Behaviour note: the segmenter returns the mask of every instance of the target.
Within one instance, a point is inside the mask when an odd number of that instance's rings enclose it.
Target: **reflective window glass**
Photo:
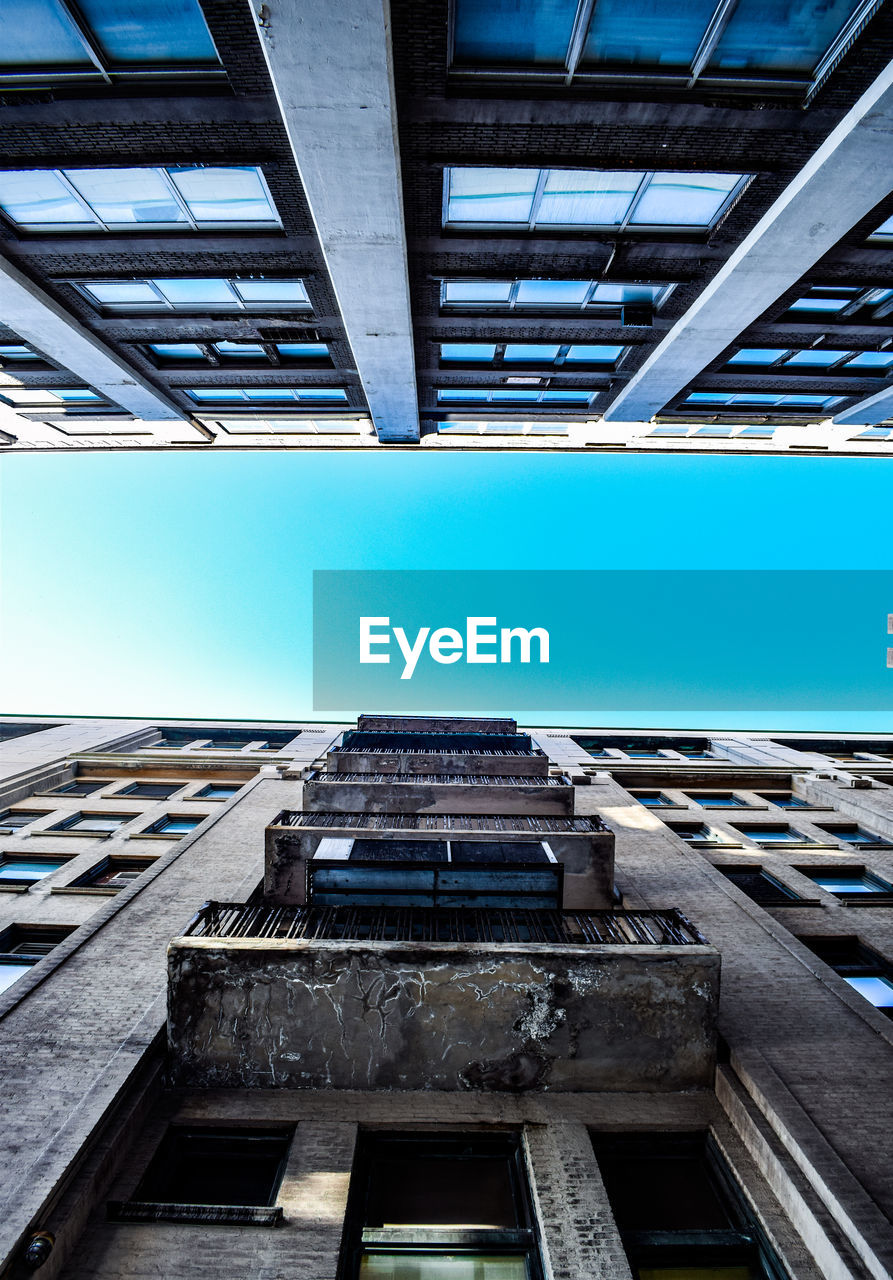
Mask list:
[[[7,170],[0,173],[0,207],[10,220],[19,226],[36,228],[58,226],[94,226],[95,220],[55,172],[36,170]]]
[[[517,301],[519,305],[580,305],[584,302],[590,287],[590,281],[560,280],[523,280],[519,282],[517,293]]]
[[[215,48],[198,3],[194,0],[107,0],[79,0],[78,7],[110,64],[124,66],[156,63],[165,65],[213,63],[217,61]]]
[[[893,1008],[893,980],[884,976],[852,976],[842,975],[847,983],[859,994],[868,1000],[877,1008]]]
[[[588,403],[592,396],[593,392],[587,390],[565,389],[554,389],[545,391],[542,396],[542,402],[547,403]]]
[[[443,287],[443,301],[447,303],[472,302],[509,302],[512,286],[511,282],[485,281],[447,281]]]
[[[767,365],[772,364],[788,354],[788,349],[764,348],[757,349],[751,348],[745,348],[739,350],[732,355],[727,362],[728,364],[759,365]]]
[[[25,881],[34,882],[52,873],[64,865],[64,860],[15,858],[4,859],[0,860],[0,880],[13,881]]]
[[[505,62],[537,65],[563,65],[577,7],[577,0],[493,0],[483,5],[478,0],[457,0],[455,14],[455,60],[459,62],[500,64]]]
[[[623,353],[624,347],[620,346],[579,344],[570,346],[565,358],[566,362],[613,363],[617,361]]]
[[[449,190],[447,222],[468,223],[524,224],[530,220],[534,193],[539,177],[539,169],[490,168],[454,168],[448,171]]]
[[[147,282],[136,280],[132,281],[85,283],[80,287],[97,303],[112,305],[154,303],[158,303],[158,296]]]
[[[6,362],[33,361],[41,360],[43,358],[37,352],[22,344],[0,344],[0,361]]]
[[[541,344],[508,344],[505,349],[504,358],[505,362],[516,361],[530,362],[535,361],[552,361],[557,357],[559,350],[559,345]]]
[[[786,0],[738,0],[710,61],[710,68],[736,72],[755,70],[806,75],[812,71],[855,7],[853,0],[802,0],[795,8]]]
[[[203,360],[207,358],[201,347],[192,343],[152,343],[148,346],[154,354],[164,359],[189,360]]]
[[[836,298],[809,295],[795,300],[790,305],[789,309],[793,311],[818,311],[835,312],[840,310],[847,305],[848,299],[844,298]]]
[[[257,343],[246,343],[227,341],[220,341],[213,344],[215,350],[219,355],[231,358],[241,358],[264,359],[265,353],[263,346]]]
[[[281,356],[288,358],[315,360],[326,359],[329,355],[329,349],[326,344],[316,343],[276,343],[276,348]]]
[[[279,225],[279,220],[267,195],[258,168],[250,166],[217,166],[172,168],[167,171],[196,221],[212,224],[233,222],[237,223]]]
[[[643,172],[629,171],[585,171],[549,170],[536,221],[538,225],[617,225],[623,220],[632,199],[644,176]]]
[[[617,304],[656,301],[658,296],[662,291],[671,286],[663,285],[631,284],[598,283],[595,289],[592,301],[601,304]]]
[[[4,29],[2,63],[8,67],[29,68],[58,67],[64,69],[89,68],[93,65],[72,21],[55,0],[18,0],[16,22],[7,24]]]
[[[805,875],[820,887],[829,892],[845,896],[852,894],[887,894],[891,892],[891,885],[868,872],[838,870],[834,872],[812,871],[803,871]]]
[[[299,280],[238,280],[233,282],[234,287],[241,298],[247,303],[284,303],[307,304],[309,300],[303,283]]]
[[[443,343],[440,349],[442,361],[490,361],[495,357],[496,345],[484,343]]]
[[[204,304],[219,304],[234,305],[233,294],[226,280],[217,278],[154,278],[153,282],[167,299],[175,305]]]
[[[631,225],[708,226],[712,224],[740,179],[741,174],[711,173],[655,173],[630,218]]]
[[[158,168],[125,168],[67,170],[63,171],[66,178],[87,202],[100,220],[105,224],[126,226],[144,224],[188,224],[188,218],[175,199],[163,171]]]
[[[877,228],[872,236],[887,238],[893,238],[893,217],[890,217]]]
[[[852,354],[850,351],[840,350],[809,349],[798,351],[784,362],[786,366],[805,366],[827,367]]]
[[[634,64],[637,68],[647,66],[669,70],[687,68],[693,59],[715,7],[715,0],[684,0],[667,7],[665,0],[637,0],[636,4],[625,0],[597,0],[582,58],[583,66]]]
[[[881,351],[879,352],[862,352],[846,362],[846,368],[885,369],[893,366],[893,351]]]

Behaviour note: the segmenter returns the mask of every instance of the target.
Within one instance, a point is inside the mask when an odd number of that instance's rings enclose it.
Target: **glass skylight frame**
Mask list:
[[[275,368],[326,369],[334,366],[329,344],[315,341],[299,342],[294,341],[284,342],[247,339],[241,342],[221,338],[213,341],[204,340],[179,342],[159,340],[141,344],[145,353],[155,366],[166,370],[215,369],[266,369]],[[312,355],[296,356],[283,352],[282,348],[296,346],[321,348]],[[191,348],[190,354],[171,354],[156,349],[160,347],[172,349],[179,347]],[[256,348],[243,354],[235,350],[223,352],[219,349],[224,343],[232,347]]]
[[[660,310],[679,282],[640,283],[625,281],[619,282],[596,279],[580,282],[587,284],[581,303],[547,303],[540,301],[529,302],[519,301],[518,295],[522,286],[533,283],[577,283],[569,281],[542,281],[533,277],[508,280],[485,280],[468,277],[442,278],[440,282],[440,310],[447,313],[461,312],[472,314],[495,312],[506,313],[516,310],[524,314],[574,314],[598,309],[599,313],[620,311],[623,307],[649,305],[656,311]],[[463,284],[504,284],[509,286],[509,295],[506,301],[451,301],[447,296],[450,286]],[[651,300],[609,301],[598,300],[599,287],[614,289],[631,288],[651,289],[656,291]]]
[[[847,323],[853,315],[867,307],[872,308],[870,320],[881,320],[893,314],[893,285],[864,285],[852,286],[832,284],[813,284],[789,304],[782,322],[788,322],[787,315],[796,316],[796,322],[802,325],[804,316],[820,316],[822,320],[813,322],[824,324]],[[864,316],[859,319],[860,324],[870,318]],[[825,305],[835,301],[840,305],[835,306]],[[810,301],[817,305],[810,306]]]
[[[556,370],[565,369],[611,373],[617,370],[629,353],[629,346],[619,343],[568,342],[556,343],[541,343],[519,342],[513,339],[494,343],[438,342],[440,367],[445,370],[460,368],[464,365],[477,369],[502,369],[507,370],[530,369]],[[444,346],[464,346],[476,345],[491,347],[495,350],[491,358],[451,357],[443,355]],[[556,349],[556,354],[553,358],[532,356],[508,359],[506,354],[509,347],[549,346]],[[571,350],[581,347],[600,347],[617,350],[618,354],[612,358],[602,360],[569,358]]]
[[[828,374],[838,375],[843,374],[864,377],[884,377],[893,371],[893,350],[860,350],[852,346],[831,362],[796,363],[796,357],[828,349],[819,347],[761,348],[741,348],[723,363],[723,369],[738,370],[750,369],[763,374],[769,372],[773,374],[782,373],[816,378]],[[757,360],[737,359],[742,351],[782,352],[771,359]],[[863,357],[878,357],[877,365],[865,364],[860,366],[856,362]]]
[[[453,404],[488,404],[492,409],[502,404],[508,408],[519,405],[547,405],[553,411],[563,410],[589,414],[594,400],[605,388],[543,387],[516,387],[500,386],[487,388],[443,387],[435,388],[438,407]],[[579,399],[558,399],[562,394],[579,396]]]
[[[194,276],[172,277],[133,277],[120,276],[89,279],[74,279],[66,281],[84,297],[96,311],[103,315],[203,314],[231,314],[241,312],[260,314],[290,312],[300,313],[302,317],[313,310],[304,279],[299,277],[258,279],[246,277],[204,277]],[[220,281],[227,287],[232,300],[227,302],[174,302],[167,298],[158,282],[168,279],[192,283]],[[304,300],[272,301],[247,301],[238,293],[238,285],[248,283],[254,284],[261,283],[298,285],[304,294]],[[156,300],[127,303],[105,302],[98,299],[91,293],[91,287],[122,284],[146,285],[153,294]]]
[[[260,165],[209,164],[181,165],[162,166],[126,165],[94,168],[90,166],[56,168],[0,169],[0,217],[18,232],[29,235],[71,235],[97,233],[116,233],[137,234],[162,231],[175,234],[189,232],[263,230],[282,230],[283,225]],[[183,216],[173,221],[113,221],[103,219],[77,185],[77,174],[112,174],[117,171],[126,172],[136,171],[151,175],[166,188],[171,202]],[[197,216],[187,199],[178,187],[173,174],[212,170],[237,173],[250,171],[259,183],[262,195],[270,208],[271,217],[263,219],[207,219]],[[20,220],[2,206],[4,177],[19,174],[50,175],[71,200],[84,212],[84,221],[37,222]]]
[[[221,79],[226,77],[215,42],[199,5],[195,6],[207,34],[213,57],[171,63],[163,59],[141,63],[117,63],[103,52],[101,38],[75,6],[56,0],[56,9],[83,50],[84,65],[77,67],[48,63],[38,69],[27,69],[25,64],[0,63],[0,87],[18,87],[73,82],[103,82],[110,85],[121,79]]]
[[[515,436],[537,436],[552,435],[567,437],[570,424],[566,421],[503,419],[473,419],[445,417],[437,421],[437,434],[447,436],[461,436],[465,435],[486,436],[506,435]]]
[[[654,82],[687,90],[737,89],[752,92],[757,89],[802,94],[807,104],[834,69],[860,31],[881,6],[884,0],[861,0],[819,59],[809,75],[793,77],[741,70],[726,72],[709,65],[736,7],[727,0],[717,0],[711,16],[704,26],[702,37],[687,67],[662,68],[644,63],[601,67],[583,62],[595,8],[594,0],[579,0],[570,30],[562,67],[523,61],[486,63],[463,62],[456,57],[456,2],[452,3],[449,37],[449,68],[451,77],[536,81],[580,87]]]
[[[446,165],[443,172],[442,228],[446,231],[471,232],[495,231],[545,235],[588,232],[602,230],[617,234],[652,234],[656,232],[679,234],[705,233],[714,229],[722,220],[753,178],[753,173],[725,172],[720,170],[683,172],[676,170],[606,170],[551,168],[533,168],[521,166]],[[557,223],[537,221],[550,175],[601,173],[610,174],[627,172],[638,180],[630,186],[631,194],[625,211],[617,221]],[[534,174],[538,175],[532,190],[530,210],[526,221],[474,220],[451,220],[449,214],[453,173],[477,171],[483,173],[494,170],[528,175],[528,183]],[[672,174],[687,178],[722,176],[736,179],[708,222],[669,223],[663,222],[634,222],[638,208],[649,194],[652,183]]]
[[[757,412],[783,410],[804,414],[819,412],[828,413],[847,399],[846,395],[826,395],[822,393],[784,392],[763,391],[756,388],[752,390],[726,391],[693,390],[677,404],[676,409],[691,412],[730,409],[737,411],[749,410]],[[806,403],[806,398],[811,397],[822,398],[822,403]]]
[[[225,406],[227,410],[238,409],[241,403],[256,411],[265,405],[289,408],[295,405],[300,407],[325,405],[342,406],[349,405],[349,390],[344,387],[312,386],[258,386],[236,387],[214,386],[183,388],[184,394],[195,404],[206,411],[215,406]]]

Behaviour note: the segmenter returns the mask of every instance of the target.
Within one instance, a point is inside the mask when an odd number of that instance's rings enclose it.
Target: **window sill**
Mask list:
[[[101,886],[60,886],[51,888],[50,893],[55,894],[78,895],[90,895],[97,894],[109,896],[113,896],[121,891],[120,887],[116,888]]]
[[[118,830],[107,832],[97,832],[70,830],[56,830],[46,828],[29,832],[29,836],[40,838],[52,838],[108,839],[119,834]]]
[[[26,883],[18,883],[10,881],[0,883],[0,892],[9,893],[22,893],[27,892],[31,885],[39,881],[30,881]]]
[[[161,1202],[109,1201],[107,1207],[107,1217],[113,1221],[140,1222],[151,1223],[161,1221],[269,1226],[278,1226],[283,1220],[283,1209],[279,1206],[203,1205]]]
[[[887,894],[867,894],[851,897],[838,897],[840,904],[846,907],[886,907],[893,906],[893,895]]]
[[[181,840],[193,832],[171,833],[143,832],[129,834],[126,838],[131,840],[133,839],[168,840]]]

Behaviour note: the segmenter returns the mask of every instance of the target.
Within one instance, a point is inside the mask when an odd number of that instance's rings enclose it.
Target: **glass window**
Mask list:
[[[42,356],[31,348],[23,344],[14,344],[0,343],[0,362],[4,363],[17,362],[30,362],[43,360]]]
[[[148,348],[157,356],[162,359],[193,361],[197,360],[207,361],[206,352],[196,343],[151,343]]]
[[[13,70],[94,70],[83,36],[88,35],[107,70],[137,70],[146,66],[212,66],[219,61],[197,0],[158,0],[147,6],[142,0],[79,0],[77,16],[56,0],[20,0],[18,20],[4,32],[3,68]]]
[[[70,831],[86,834],[110,834],[132,819],[137,815],[129,814],[82,813],[76,813],[55,824],[49,828],[47,832]]]
[[[671,1133],[593,1134],[593,1145],[609,1201],[634,1274],[641,1280],[776,1280],[783,1274],[734,1179],[711,1138],[705,1133]]]
[[[799,940],[836,972],[858,993],[887,1016],[893,1018],[893,969],[881,955],[852,936],[843,935],[827,937],[805,936]]]
[[[496,351],[496,344],[482,343],[466,343],[443,343],[440,348],[441,360],[448,361],[470,362],[475,361],[490,361],[494,359]]]
[[[84,796],[89,795],[111,784],[111,780],[96,780],[76,779],[60,785],[48,793],[54,795]]]
[[[208,784],[196,793],[197,797],[209,799],[224,800],[229,798],[238,792],[241,788],[240,784]]]
[[[186,311],[207,309],[221,311],[265,310],[266,308],[304,310],[309,309],[309,301],[302,281],[253,281],[182,277],[123,281],[79,281],[76,286],[92,301],[122,314],[174,310]]]
[[[872,238],[878,238],[889,239],[893,238],[893,217],[890,217],[877,228],[872,234]]]
[[[789,309],[793,311],[815,311],[836,312],[841,310],[846,305],[848,300],[844,298],[823,297],[812,295],[807,296],[793,301]]]
[[[214,350],[220,355],[227,358],[244,359],[266,360],[266,353],[262,345],[258,343],[225,341],[213,343]]]
[[[369,1280],[397,1275],[424,1280],[537,1280],[540,1275],[527,1182],[516,1135],[476,1134],[465,1136],[363,1136],[351,1185],[347,1222],[349,1255],[356,1260],[350,1274]],[[457,1232],[474,1232],[457,1250]]]
[[[798,895],[789,889],[774,877],[758,867],[738,867],[734,868],[722,867],[721,872],[733,884],[758,904],[767,906],[784,905],[792,901],[799,901]]]
[[[567,363],[581,362],[600,364],[613,364],[618,360],[625,350],[623,346],[575,344],[570,346],[565,358]]]
[[[824,824],[818,824],[830,836],[850,844],[858,844],[881,845],[893,843],[883,836],[870,831],[857,824]]]
[[[757,349],[751,348],[743,348],[735,352],[728,360],[727,364],[738,364],[754,366],[770,365],[788,354],[788,349],[764,348]]]
[[[168,1131],[135,1192],[135,1199],[142,1202],[205,1205],[269,1206],[274,1203],[284,1169],[292,1134],[291,1130],[262,1130],[171,1127]]]
[[[715,223],[745,174],[664,172],[647,175],[642,171],[473,168],[453,167],[446,170],[447,197],[446,226],[543,227],[565,226],[582,227],[662,226],[708,228]]]
[[[753,841],[761,844],[806,843],[815,843],[811,839],[795,829],[786,825],[775,826],[754,824],[752,825],[736,824],[739,831]]]
[[[258,167],[237,166],[184,168],[125,168],[0,171],[0,207],[16,225],[33,230],[118,229],[237,226],[280,226]]]
[[[182,835],[187,834],[196,828],[207,815],[198,815],[188,816],[166,815],[152,824],[143,834]]]
[[[483,5],[477,0],[457,0],[454,31],[456,61],[461,63],[484,64],[517,63],[562,66],[577,10],[577,0],[493,0]]]
[[[821,888],[840,897],[875,895],[885,895],[893,893],[893,886],[879,877],[860,868],[839,868],[833,871],[801,869],[801,873],[806,876]]]
[[[526,389],[440,388],[437,391],[438,402],[459,402],[480,401],[494,403],[554,403],[558,402],[588,404],[592,397],[597,393],[593,390],[546,391],[534,388]]]
[[[797,352],[785,361],[785,366],[804,366],[827,367],[836,363],[853,354],[851,351],[841,350],[813,349],[805,349]]]
[[[526,362],[551,362],[557,358],[560,348],[558,344],[507,344],[505,348],[504,361],[509,362],[515,361]]]
[[[291,359],[312,360],[320,360],[327,359],[330,354],[328,345],[320,343],[275,343],[276,348],[280,356]]]
[[[724,792],[719,791],[703,793],[689,793],[689,798],[693,803],[702,807],[715,808],[738,807],[747,805],[747,801],[743,800],[731,792]]]
[[[722,844],[723,843],[732,843],[729,837],[703,823],[689,822],[687,823],[676,823],[668,824],[671,830],[682,839],[691,842]]]
[[[62,867],[66,861],[62,859],[36,858],[23,858],[7,856],[1,856],[0,861],[0,880],[7,882],[26,884],[34,883]]]
[[[7,809],[0,813],[0,832],[8,832],[17,830],[44,816],[51,811],[34,811],[11,809]]]
[[[660,791],[634,791],[630,793],[640,804],[646,807],[657,807],[677,806],[677,802],[673,800]]]
[[[789,792],[765,792],[760,794],[761,798],[765,799],[773,804],[786,809],[807,808],[812,807],[810,802]]]
[[[121,305],[132,305],[157,302],[159,297],[148,282],[134,280],[132,281],[112,282],[82,283],[81,288],[91,299],[100,304]]]
[[[893,366],[893,351],[868,351],[860,353],[846,362],[846,369],[858,368],[884,370]]]
[[[309,305],[309,300],[302,281],[298,280],[235,280],[232,285],[241,299],[247,303],[256,303]]]
[[[184,306],[196,304],[206,304],[234,306],[234,297],[226,279],[213,278],[153,278],[151,283],[155,285],[166,300],[175,306]]]
[[[135,782],[128,785],[115,794],[119,795],[138,798],[166,799],[183,788],[184,783],[180,782],[170,783],[141,783]]]
[[[146,870],[152,866],[155,859],[110,857],[105,859],[89,871],[72,882],[71,887],[94,887],[110,889],[123,889]]]
[[[838,403],[843,397],[818,394],[799,394],[769,393],[742,391],[736,392],[710,392],[691,392],[686,397],[684,403],[698,405],[773,407],[805,408],[809,407],[827,409]]]
[[[442,287],[442,299],[444,303],[480,303],[509,302],[513,283],[498,281],[445,281]]]
[[[5,991],[16,981],[30,971],[32,964],[9,960],[0,960],[0,992]]]
[[[709,69],[735,74],[769,72],[780,74],[810,76],[825,50],[830,46],[856,7],[852,0],[810,0],[796,8],[779,0],[769,3],[764,0],[738,0],[709,63]]]

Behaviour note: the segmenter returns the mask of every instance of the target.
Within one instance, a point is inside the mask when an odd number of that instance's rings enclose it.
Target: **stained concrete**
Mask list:
[[[180,939],[169,948],[169,1046],[178,1082],[213,1087],[253,1086],[510,1091],[535,1088],[550,1090],[662,1091],[707,1086],[713,1078],[720,955],[708,946],[479,946],[452,944]]]

